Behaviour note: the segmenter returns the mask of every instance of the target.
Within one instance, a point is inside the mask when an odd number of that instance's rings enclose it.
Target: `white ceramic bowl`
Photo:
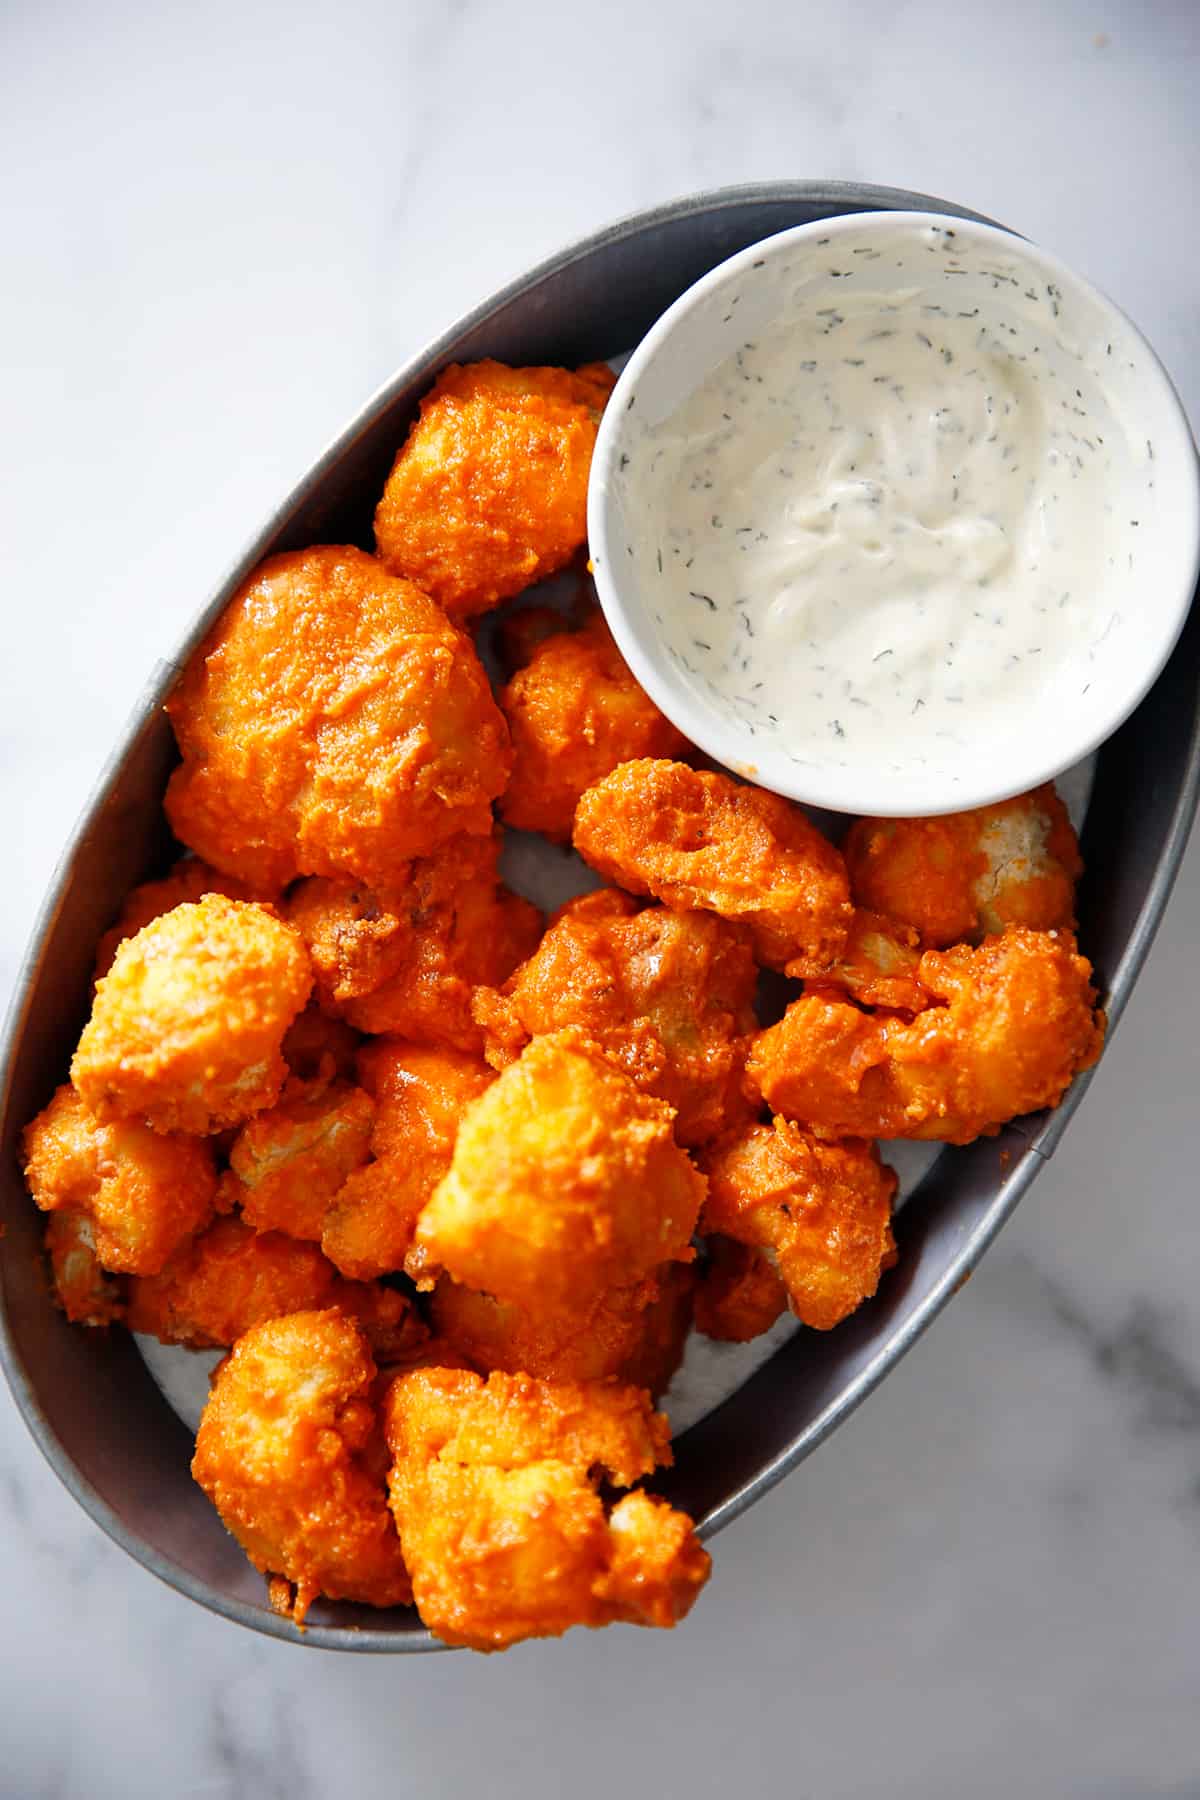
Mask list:
[[[661,317],[626,363],[604,416],[594,456],[589,497],[589,540],[599,598],[623,655],[661,710],[707,754],[759,783],[803,802],[849,813],[921,815],[985,805],[1033,787],[1087,755],[1120,724],[1148,692],[1178,637],[1195,589],[1200,551],[1200,479],[1192,436],[1178,397],[1151,347],[1119,309],[1052,256],[1000,228],[923,213],[859,213],[798,227],[741,251],[688,289]],[[685,406],[699,385],[751,335],[769,330],[797,300],[815,314],[855,293],[857,306],[883,305],[899,285],[935,307],[942,301],[1012,336],[1019,307],[1023,346],[1044,378],[1039,405],[1080,410],[1071,423],[1097,457],[1087,477],[1107,516],[1104,567],[1087,589],[1096,627],[1071,637],[1061,679],[1032,691],[1014,687],[982,725],[970,719],[944,750],[923,743],[919,756],[902,731],[881,748],[836,742],[798,759],[784,718],[754,723],[704,671],[683,667],[679,633],[689,627],[656,611],[661,497],[639,477],[638,447]],[[1100,518],[1077,506],[1075,529],[1085,537]],[[914,230],[932,255],[913,258]]]

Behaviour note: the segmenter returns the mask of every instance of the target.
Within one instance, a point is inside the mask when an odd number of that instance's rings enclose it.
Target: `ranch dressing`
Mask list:
[[[870,758],[882,765],[952,755],[954,744],[1014,730],[1014,700],[1036,708],[1067,678],[1078,687],[1080,650],[1104,630],[1095,601],[1114,555],[1109,494],[1116,427],[1076,355],[1055,355],[1053,290],[1024,297],[1014,280],[991,307],[967,291],[957,306],[952,283],[905,280],[901,264],[888,287],[871,291],[794,281],[790,299],[737,343],[678,406],[635,436],[623,487],[641,568],[655,564],[647,589],[666,650],[697,684],[768,738],[782,739],[792,761]]]

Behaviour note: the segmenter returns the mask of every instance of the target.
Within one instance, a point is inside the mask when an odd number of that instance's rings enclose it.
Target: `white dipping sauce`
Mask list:
[[[1087,651],[1112,625],[1105,581],[1138,518],[1114,517],[1113,494],[1129,488],[1135,456],[1085,352],[1062,339],[1055,285],[1027,288],[998,266],[957,285],[953,232],[912,225],[906,239],[889,241],[887,279],[855,258],[880,252],[840,245],[783,269],[770,311],[724,294],[722,328],[745,319],[746,335],[676,407],[632,430],[622,485],[633,553],[666,650],[695,684],[751,728],[783,742],[791,762],[869,759],[883,769],[953,756],[955,746],[1020,730],[1021,713],[1087,690]],[[1143,493],[1153,446],[1138,446]]]

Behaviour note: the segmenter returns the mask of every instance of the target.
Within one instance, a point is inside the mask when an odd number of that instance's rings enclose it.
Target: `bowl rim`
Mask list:
[[[1128,332],[1141,383],[1150,385],[1163,420],[1155,435],[1155,458],[1178,475],[1184,490],[1168,521],[1180,547],[1178,574],[1152,618],[1159,624],[1148,659],[1136,666],[1137,678],[1106,711],[1103,724],[1058,740],[1061,747],[1019,766],[1014,779],[1011,760],[981,752],[971,763],[975,781],[943,796],[944,802],[917,804],[881,771],[805,768],[793,774],[774,766],[764,775],[760,746],[752,732],[707,707],[654,645],[655,634],[632,578],[622,580],[629,563],[619,552],[612,479],[626,447],[629,421],[642,377],[714,292],[794,250],[872,228],[891,235],[920,225],[944,227],[945,214],[932,209],[898,208],[852,212],[791,227],[738,251],[700,277],[668,306],[639,342],[620,373],[599,426],[589,481],[587,522],[592,574],[599,601],[620,652],[653,702],[689,740],[722,765],[794,801],[852,816],[895,817],[935,816],[998,803],[1043,784],[1096,751],[1137,708],[1164,669],[1184,627],[1200,573],[1200,460],[1185,408],[1166,367],[1140,328],[1116,302],[1054,253],[1003,226],[974,216],[954,222],[965,238],[998,246],[1098,307]],[[1054,724],[1070,724],[1070,712],[1045,708],[1049,729],[1038,741],[1054,743]]]
[[[465,335],[544,280],[599,249],[699,214],[773,203],[828,205],[830,219],[896,202],[943,209],[941,216],[991,223],[984,216],[934,196],[873,184],[815,179],[740,184],[695,192],[623,216],[549,257],[487,298],[402,363],[323,450],[254,534],[180,640],[174,658],[157,660],[65,843],[32,927],[0,1031],[0,1117],[10,1105],[14,1067],[40,971],[41,953],[63,903],[77,856],[149,716],[158,712],[180,673],[181,661],[199,644],[265,548],[355,443],[413,380],[437,368]],[[92,1521],[135,1562],[176,1592],[211,1612],[258,1633],[299,1647],[371,1654],[411,1654],[445,1649],[425,1630],[398,1632],[310,1622],[302,1638],[289,1620],[222,1594],[154,1548],[124,1521],[82,1471],[51,1427],[13,1336],[0,1285],[0,1361],[18,1412],[50,1468]],[[1031,1146],[1034,1151],[1002,1184],[984,1225],[969,1238],[942,1280],[910,1317],[893,1345],[846,1385],[809,1430],[713,1511],[703,1536],[715,1534],[792,1470],[862,1403],[930,1325],[978,1262],[1063,1134],[1088,1088],[1090,1074],[1078,1079]],[[1182,862],[1200,792],[1200,719],[1197,715],[1159,859],[1106,996],[1111,1027],[1117,1022],[1152,943]]]

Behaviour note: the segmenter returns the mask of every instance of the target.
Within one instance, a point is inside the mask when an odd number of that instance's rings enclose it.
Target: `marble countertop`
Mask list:
[[[864,178],[946,194],[1027,231],[1104,286],[1147,331],[1200,419],[1200,247],[1190,206],[1200,165],[1200,11],[1191,0],[906,0],[817,9],[745,0],[727,16],[672,0],[597,8],[474,0],[302,7],[268,3],[155,9],[109,0],[90,8],[11,5],[0,18],[5,432],[0,496],[5,654],[0,660],[0,1001],[6,996],[57,851],[142,680],[274,500],[394,364],[507,276],[612,216],[700,186],[781,175]],[[245,1633],[161,1587],[93,1528],[43,1464],[6,1396],[0,1396],[0,1797],[122,1796],[514,1795],[787,1792],[836,1799],[1056,1796],[1119,1800],[1200,1794],[1200,1215],[1194,1198],[1200,843],[1191,853],[1149,967],[1071,1134],[975,1279],[891,1379],[817,1456],[717,1541],[712,1590],[675,1637],[620,1629],[483,1658],[372,1659],[313,1654]]]

